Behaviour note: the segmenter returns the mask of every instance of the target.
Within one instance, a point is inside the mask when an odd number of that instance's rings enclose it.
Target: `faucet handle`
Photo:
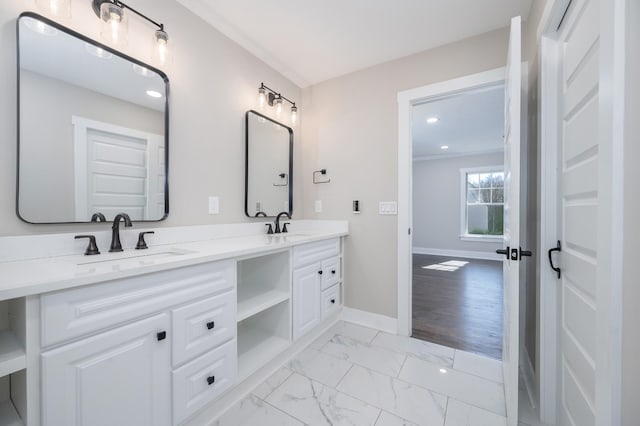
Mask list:
[[[147,249],[148,247],[144,238],[145,234],[153,234],[156,232],[152,231],[143,231],[145,232],[140,232],[139,235],[138,241],[135,248],[137,250],[143,249]]]
[[[78,235],[73,238],[78,239],[87,238],[89,239],[89,243],[86,249],[84,254],[87,255],[96,255],[100,254],[100,252],[97,246],[95,236],[93,235]]]
[[[289,222],[285,222],[283,225],[282,231],[280,232],[285,233],[289,232],[288,231],[287,225],[291,225],[290,224]]]
[[[271,223],[268,223],[264,225],[269,227],[268,228],[267,234],[273,234],[274,232],[272,226],[272,224]]]

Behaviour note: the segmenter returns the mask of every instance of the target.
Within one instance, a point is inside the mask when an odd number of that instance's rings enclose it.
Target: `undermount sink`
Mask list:
[[[100,259],[89,259],[80,261],[76,263],[78,266],[91,265],[100,266],[98,265],[111,264],[126,265],[137,264],[141,265],[152,264],[159,260],[196,253],[195,251],[174,248],[170,248],[165,250],[150,252],[138,252],[134,255],[129,256],[125,255],[116,258]]]

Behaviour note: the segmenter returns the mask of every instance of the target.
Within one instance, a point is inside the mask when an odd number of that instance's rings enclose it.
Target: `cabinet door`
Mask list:
[[[82,425],[101,426],[159,426],[171,424],[171,383],[169,334],[163,337],[162,332],[168,332],[169,322],[168,314],[161,314],[42,353],[42,418],[44,426],[78,426]]]
[[[295,270],[293,278],[293,336],[294,340],[305,334],[320,322],[321,302],[320,303],[322,270],[320,263],[307,267]]]

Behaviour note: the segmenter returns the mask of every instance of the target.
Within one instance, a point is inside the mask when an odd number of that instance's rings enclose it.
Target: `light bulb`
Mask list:
[[[100,17],[103,22],[101,34],[103,38],[111,44],[117,46],[122,46],[126,44],[127,30],[127,21],[124,8],[110,2],[101,3],[100,10]]]
[[[297,113],[297,108],[294,103],[294,105],[291,108],[291,121],[292,127],[295,127],[297,124],[297,118],[298,120]]]
[[[155,31],[154,37],[154,41],[155,41],[152,53],[152,61],[158,65],[163,66],[167,65],[169,60],[168,35],[161,26],[161,29]]]
[[[280,95],[278,95],[278,96],[274,101],[276,109],[276,116],[280,117],[283,107],[283,101]]]
[[[259,107],[261,110],[264,109],[264,108],[266,104],[266,90],[264,87],[260,87],[258,93],[259,91],[258,104],[259,102]]]

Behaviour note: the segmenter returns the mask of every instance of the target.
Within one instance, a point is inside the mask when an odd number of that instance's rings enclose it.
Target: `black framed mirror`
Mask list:
[[[293,173],[293,130],[286,126],[256,111],[251,110],[246,113],[245,126],[246,147],[245,152],[245,214],[250,217],[273,217],[284,211],[292,215],[293,199],[292,177]]]
[[[168,187],[169,79],[163,72],[37,14],[25,11],[17,20],[18,86],[18,153],[16,211],[21,220],[30,223],[79,223],[113,219],[119,212],[125,212],[135,221],[158,221],[166,218],[169,211]]]

